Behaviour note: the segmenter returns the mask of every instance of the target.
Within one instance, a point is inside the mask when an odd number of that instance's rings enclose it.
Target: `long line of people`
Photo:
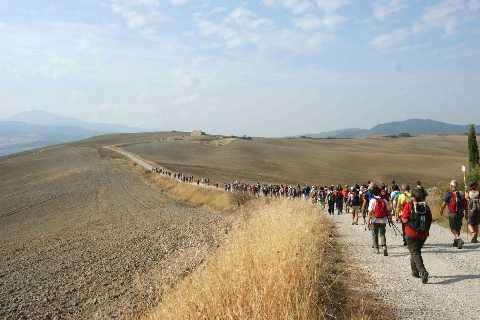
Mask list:
[[[398,230],[397,224],[401,224],[401,232],[403,243],[409,250],[412,276],[421,279],[422,283],[427,283],[429,275],[424,265],[421,253],[424,244],[429,235],[430,228],[432,221],[432,212],[426,201],[428,194],[419,180],[413,189],[407,184],[399,186],[394,180],[390,185],[378,184],[369,181],[365,184],[321,186],[317,185],[283,184],[247,183],[235,181],[223,185],[224,191],[245,193],[253,197],[266,197],[296,199],[302,198],[325,211],[330,215],[348,213],[352,214],[352,226],[359,225],[360,215],[363,221],[364,230],[370,229],[372,237],[372,247],[375,253],[388,256],[388,251],[386,235],[387,225],[391,226],[394,230]],[[471,243],[478,243],[478,237],[480,218],[480,194],[477,183],[472,183],[466,192],[460,192],[456,181],[452,180],[447,191],[443,197],[443,202],[440,212],[441,216],[447,208],[450,229],[454,238],[452,246],[459,249],[463,248],[464,242],[460,235],[464,217],[467,221],[469,231],[472,235]],[[210,178],[197,178],[168,170],[164,168],[154,168],[152,172],[164,175],[181,182],[220,188],[219,184],[210,185]]]

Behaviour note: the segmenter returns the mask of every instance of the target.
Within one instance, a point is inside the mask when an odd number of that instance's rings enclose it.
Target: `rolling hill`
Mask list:
[[[44,126],[15,121],[0,121],[0,156],[6,155],[49,145],[63,143],[87,138],[98,134],[98,132],[76,127],[60,126]]]
[[[16,153],[55,144],[70,142],[87,138],[102,134],[119,133],[132,133],[144,131],[143,129],[114,124],[96,123],[87,122],[42,111],[27,111],[15,115],[4,121],[0,121],[0,156]]]
[[[371,136],[391,136],[403,133],[408,133],[412,135],[437,135],[464,134],[468,129],[468,125],[459,125],[442,122],[429,119],[411,119],[403,121],[395,122],[390,122],[378,125],[369,129],[362,129],[354,128],[304,135],[314,138],[359,138]],[[477,127],[478,132],[479,127]]]

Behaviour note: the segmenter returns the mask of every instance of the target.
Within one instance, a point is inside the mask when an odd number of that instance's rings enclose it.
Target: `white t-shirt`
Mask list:
[[[368,208],[368,212],[372,212],[375,210],[376,204],[378,199],[382,199],[381,198],[376,196],[370,200]],[[387,224],[388,222],[388,217],[382,218],[377,218],[373,216],[372,219],[372,223],[380,223]],[[385,202],[385,206],[387,209],[388,211],[388,202],[384,199],[382,200]]]

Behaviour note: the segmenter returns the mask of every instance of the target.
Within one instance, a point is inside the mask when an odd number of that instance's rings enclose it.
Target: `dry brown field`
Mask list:
[[[147,180],[127,161],[97,150],[97,140],[47,148],[0,159],[0,319],[127,319],[134,318],[158,303],[164,291],[193,270],[225,237],[225,228],[230,227],[231,217],[173,200],[163,190]]]
[[[466,163],[467,143],[465,136],[423,136],[408,138],[386,138],[382,137],[363,139],[275,139],[257,138],[250,140],[224,138],[212,136],[194,137],[187,135],[165,137],[144,137],[134,142],[122,144],[125,149],[173,170],[197,176],[209,177],[215,182],[222,183],[237,180],[248,182],[325,184],[364,183],[368,180],[389,182],[393,179],[399,182],[413,183],[421,179],[427,186],[442,185],[453,178],[461,178],[460,166]]]

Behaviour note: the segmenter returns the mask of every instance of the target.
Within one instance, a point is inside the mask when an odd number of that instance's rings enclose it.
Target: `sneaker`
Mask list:
[[[478,241],[477,236],[474,236],[471,241],[471,243],[478,243]]]
[[[424,271],[426,272],[424,272],[419,276],[421,276],[421,280],[423,284],[424,284],[428,283],[428,279],[429,275],[428,272]]]
[[[458,247],[457,245],[458,249],[462,249],[463,247],[464,242],[463,241],[462,239],[458,239]]]
[[[454,239],[452,246],[453,247],[458,247],[458,239]]]

